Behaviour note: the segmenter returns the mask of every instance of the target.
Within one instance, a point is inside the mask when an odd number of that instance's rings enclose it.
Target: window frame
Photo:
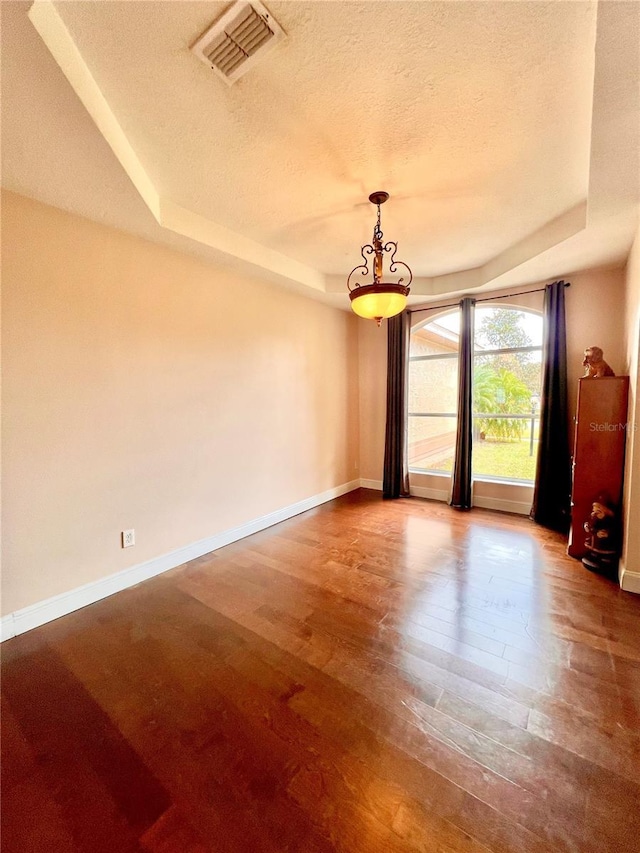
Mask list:
[[[493,348],[489,350],[478,350],[474,336],[474,346],[473,357],[475,370],[477,356],[492,356],[539,352],[541,377],[543,369],[543,339],[541,335],[541,343],[517,347]],[[535,480],[512,477],[505,477],[483,473],[478,474],[473,473],[473,480],[479,482],[510,484],[521,486],[532,486]],[[473,413],[473,419],[487,417],[508,419],[533,420],[535,429],[535,422],[540,420],[539,409],[535,414],[529,413],[516,414],[500,413]],[[459,358],[459,351],[412,356],[409,350],[409,364],[413,362]],[[415,412],[407,411],[407,427],[409,423],[409,418],[458,418],[458,412]],[[412,474],[451,478],[452,471],[414,467],[410,465],[408,473]],[[447,316],[459,313],[459,309],[434,315],[410,330],[410,335]],[[543,312],[535,308],[506,304],[498,308],[541,317]]]

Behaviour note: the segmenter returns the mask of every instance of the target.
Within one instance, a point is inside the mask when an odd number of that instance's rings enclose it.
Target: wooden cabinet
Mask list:
[[[575,436],[572,475],[571,524],[569,536],[568,554],[581,559],[586,553],[584,523],[590,516],[592,503],[602,494],[619,509],[621,504],[626,437],[629,376],[617,377],[583,378],[578,380],[579,385],[575,423]]]

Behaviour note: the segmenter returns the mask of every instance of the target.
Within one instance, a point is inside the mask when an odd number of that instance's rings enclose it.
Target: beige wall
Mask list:
[[[633,247],[627,264],[625,287],[626,296],[625,319],[625,353],[624,372],[630,374],[630,387],[624,503],[624,544],[622,566],[625,572],[631,572],[637,575],[633,580],[622,578],[623,586],[640,593],[640,229],[638,229]]]
[[[358,381],[357,318],[253,279],[213,267],[196,259],[9,193],[3,195],[3,482],[4,548],[2,613],[8,613],[238,525],[358,477]],[[120,530],[136,528],[136,547],[121,550]]]
[[[625,278],[623,269],[608,270],[590,270],[563,277],[572,283],[566,291],[567,350],[570,391],[569,407],[571,416],[575,410],[577,382],[583,371],[581,364],[585,347],[595,343],[604,349],[605,356],[616,372],[622,372],[625,364],[625,343],[621,332],[625,301]],[[361,456],[362,476],[377,481],[381,481],[384,452],[384,441],[386,354],[386,332],[363,322],[359,328],[360,370],[360,416],[363,430],[366,423],[368,440],[363,442]],[[498,305],[510,305],[542,311],[543,292],[501,300]],[[440,490],[447,487],[440,476],[413,474],[411,479],[416,488]],[[497,487],[504,492],[505,499],[521,503],[529,501],[532,489],[528,487]],[[496,500],[496,484],[483,483],[475,486],[474,495]],[[415,323],[422,323],[427,319],[443,312],[436,308],[432,311],[414,315]],[[514,290],[540,287],[549,282],[536,282]],[[477,294],[480,299],[494,294],[487,292]],[[459,301],[457,297],[439,303],[444,304]]]
[[[625,345],[623,333],[625,305],[625,281],[624,268],[612,270],[590,270],[567,277],[573,285],[566,291],[567,346],[569,389],[570,393],[569,406],[570,413],[574,415],[577,396],[578,380],[583,374],[582,362],[584,349],[595,344],[603,349],[605,358],[617,375],[626,374]]]

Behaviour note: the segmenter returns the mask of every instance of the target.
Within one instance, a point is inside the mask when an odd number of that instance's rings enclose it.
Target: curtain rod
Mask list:
[[[493,301],[499,299],[507,298],[539,292],[544,292],[547,287],[543,287],[526,291],[522,291],[514,293],[504,294],[492,297],[487,297],[483,299],[476,299],[476,302],[480,302]],[[454,303],[450,303],[445,305],[433,305],[425,308],[417,309],[407,309],[409,314],[437,310],[441,310],[450,307],[459,307],[460,303],[459,301]],[[559,282],[563,283],[565,288],[570,286],[570,282]]]

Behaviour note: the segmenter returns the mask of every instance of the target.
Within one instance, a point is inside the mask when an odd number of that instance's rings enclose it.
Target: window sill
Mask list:
[[[512,486],[530,488],[534,488],[534,480],[523,480],[492,477],[489,475],[481,475],[472,477],[472,483],[477,483],[498,484],[508,486]],[[439,471],[430,471],[422,469],[417,469],[409,468],[409,475],[427,476],[437,478],[451,480],[451,474]]]

